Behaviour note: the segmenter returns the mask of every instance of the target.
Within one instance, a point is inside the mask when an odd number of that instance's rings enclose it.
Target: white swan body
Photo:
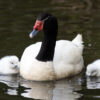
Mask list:
[[[18,67],[19,65],[19,61],[18,57],[13,55],[14,56],[6,56],[0,59],[0,74],[17,74],[19,71]]]
[[[21,58],[20,65],[20,72],[21,76],[25,78],[25,79],[32,80],[43,81],[48,80],[59,79],[72,76],[77,74],[80,73],[84,65],[83,64],[83,59],[82,55],[83,49],[83,44],[82,37],[79,33],[73,41],[61,40],[57,41],[56,43],[54,57],[53,61],[49,61],[45,62],[40,61],[35,58],[39,51],[40,50],[41,42],[36,43],[31,45],[26,48]]]
[[[86,75],[89,76],[100,76],[100,59],[97,60],[92,63],[88,65],[87,64]]]

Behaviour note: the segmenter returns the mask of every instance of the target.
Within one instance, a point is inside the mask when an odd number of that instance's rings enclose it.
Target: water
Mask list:
[[[0,100],[29,100],[33,99],[60,100],[90,100],[88,99],[95,100],[100,100],[100,78],[95,78],[97,77],[90,78],[85,76],[85,69],[88,63],[90,63],[96,59],[100,58],[100,44],[99,46],[100,40],[100,5],[99,7],[100,1],[98,0],[19,0],[10,0],[4,1],[6,0],[0,0],[0,57],[2,57],[6,55],[16,55],[20,58],[25,47],[26,47],[31,44],[42,40],[42,32],[32,39],[31,40],[28,36],[31,31],[35,21],[36,17],[40,12],[45,11],[49,12],[56,16],[58,18],[59,24],[59,32],[57,40],[58,39],[65,39],[72,40],[77,34],[78,33],[82,33],[85,47],[83,56],[84,56],[85,67],[81,75],[76,76],[72,78],[65,79],[57,81],[49,82],[37,82],[27,81],[22,79],[18,76],[0,76]]]

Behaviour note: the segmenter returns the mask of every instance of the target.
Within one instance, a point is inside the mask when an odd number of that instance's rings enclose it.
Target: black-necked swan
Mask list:
[[[19,60],[17,56],[13,55],[11,56],[6,56],[0,59],[0,74],[5,74],[3,75],[10,74],[17,74],[19,71],[19,67],[18,69],[19,65]]]
[[[100,59],[96,60],[90,64],[87,65],[86,74],[88,76],[100,76]]]
[[[43,41],[42,42],[38,42],[27,47],[23,53],[22,58],[21,56],[20,67],[20,75],[24,78],[29,80],[44,81],[49,80],[60,79],[78,74],[79,73],[80,73],[83,67],[83,59],[82,55],[83,49],[83,45],[82,36],[79,34],[77,35],[75,39],[71,41],[65,40],[60,40],[56,42],[56,39],[58,31],[58,27],[57,18],[54,16],[50,14],[46,13],[41,13],[37,18],[36,22],[33,28],[33,30],[30,34],[30,37],[32,37],[37,34],[37,33],[43,29],[44,33]]]

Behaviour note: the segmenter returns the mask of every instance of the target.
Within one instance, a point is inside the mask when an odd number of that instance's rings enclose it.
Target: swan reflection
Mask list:
[[[9,87],[11,87],[18,88],[19,84],[19,77],[16,75],[0,75],[0,82],[5,84]]]
[[[8,87],[6,93],[10,95],[18,95],[18,91],[17,90],[19,86],[19,83],[18,76],[14,75],[0,75],[0,83],[3,83],[7,85]]]
[[[40,82],[28,81],[23,79],[18,76],[2,76],[1,74],[0,79],[0,83],[6,84],[7,85],[7,89],[6,94],[11,95],[21,95],[22,97],[29,98],[44,100],[76,100],[76,99],[81,97],[81,94],[77,93],[76,91],[82,90],[81,89],[81,87],[82,81],[80,77],[74,77],[70,79],[65,79],[57,81],[44,82]]]
[[[100,89],[100,78],[98,77],[87,77],[87,89]]]
[[[30,98],[39,99],[51,100],[53,95],[53,90],[54,86],[53,82],[35,82],[25,81],[27,82],[23,81],[19,84],[22,86],[26,88],[24,92],[24,93],[21,94],[22,96]]]
[[[77,77],[75,78],[74,76],[74,78],[70,80],[67,79],[65,80],[66,79],[62,80],[53,82],[30,82],[28,81],[24,82],[24,81],[19,84],[24,87],[25,88],[26,88],[24,92],[25,93],[20,94],[25,97],[37,99],[48,100],[76,100],[76,98],[78,98],[82,95],[76,92],[73,91],[76,91],[81,90],[81,79]]]

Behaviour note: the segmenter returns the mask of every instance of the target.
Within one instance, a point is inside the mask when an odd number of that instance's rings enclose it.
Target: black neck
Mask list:
[[[48,30],[44,30],[44,36],[40,50],[37,56],[36,55],[36,59],[37,59],[41,61],[53,61],[54,53],[56,43],[57,31],[58,30],[52,30],[54,31]]]

